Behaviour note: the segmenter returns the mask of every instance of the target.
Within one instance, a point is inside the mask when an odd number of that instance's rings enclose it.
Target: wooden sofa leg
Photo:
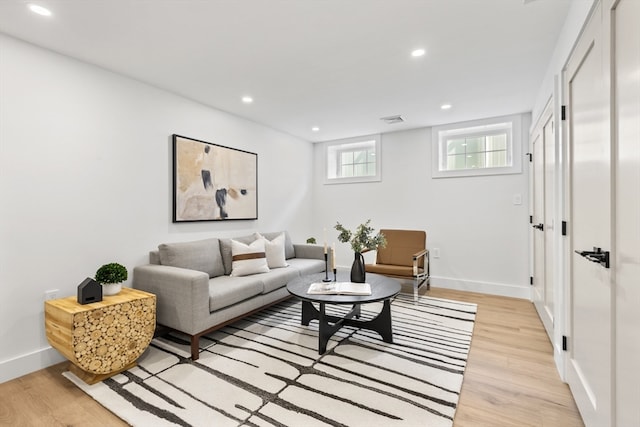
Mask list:
[[[197,335],[193,335],[195,336],[191,336],[191,357],[193,361],[198,360],[199,358],[199,336]]]

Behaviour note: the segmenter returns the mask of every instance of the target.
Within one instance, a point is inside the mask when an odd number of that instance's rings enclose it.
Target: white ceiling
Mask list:
[[[54,12],[50,18],[30,13],[24,0],[0,0],[0,32],[117,72],[310,141],[320,141],[421,127],[521,112],[531,111],[571,0],[156,0],[32,0]],[[389,126],[380,117],[401,114],[406,122]],[[410,57],[414,48],[426,48],[426,55],[419,58]],[[251,105],[240,102],[243,95],[251,95],[255,101]],[[442,112],[440,104],[451,103],[453,108]],[[319,132],[311,132],[313,126],[321,127]]]

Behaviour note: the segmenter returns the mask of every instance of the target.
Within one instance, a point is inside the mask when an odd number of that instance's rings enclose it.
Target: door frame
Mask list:
[[[634,235],[634,240],[627,238],[630,234],[628,229],[621,233],[623,227],[627,226],[630,218],[636,218],[640,205],[636,205],[630,212],[624,201],[640,196],[640,191],[630,183],[636,183],[639,176],[640,150],[630,153],[629,147],[637,137],[638,127],[635,135],[629,136],[628,116],[619,112],[623,107],[628,111],[626,97],[621,95],[619,75],[624,75],[619,69],[619,47],[618,42],[619,16],[639,16],[628,11],[624,14],[618,10],[622,3],[638,6],[637,0],[607,0],[605,13],[606,29],[609,36],[611,50],[608,56],[611,84],[611,102],[612,176],[612,281],[615,285],[612,303],[614,307],[614,325],[615,331],[612,337],[612,356],[614,367],[612,374],[612,394],[614,403],[612,407],[612,423],[622,425],[639,425],[640,415],[635,407],[638,376],[637,370],[633,370],[633,357],[626,356],[637,354],[640,343],[635,327],[638,316],[635,302],[639,293],[637,279],[640,266],[638,251],[640,247],[640,232]],[[629,176],[629,170],[634,170],[636,174]],[[624,126],[621,131],[621,122]]]
[[[554,76],[554,90],[542,112],[537,118],[536,123],[530,135],[530,152],[533,152],[533,136],[538,128],[544,128],[544,124],[553,119],[554,125],[554,154],[553,211],[552,215],[553,223],[553,250],[554,260],[552,273],[554,284],[553,291],[554,295],[553,320],[551,326],[551,319],[544,319],[542,314],[536,308],[551,342],[553,349],[554,362],[561,379],[566,382],[565,359],[565,353],[563,349],[563,336],[566,336],[567,312],[566,294],[567,290],[566,258],[567,244],[566,233],[563,234],[563,220],[566,216],[567,209],[565,208],[566,192],[565,174],[567,165],[566,154],[566,136],[565,131],[566,123],[563,119],[562,113],[564,89],[562,76]],[[530,269],[532,277],[535,270],[534,236],[532,227],[530,234]],[[530,167],[530,180],[529,191],[531,208],[533,205],[533,167]],[[532,301],[534,295],[532,290]]]
[[[537,184],[542,184],[542,195],[543,201],[542,222],[546,230],[552,222],[554,223],[553,232],[553,243],[555,243],[557,217],[555,211],[552,218],[546,218],[546,143],[544,130],[549,121],[554,121],[555,126],[554,110],[553,103],[555,98],[551,97],[538,118],[529,139],[530,143],[529,151],[532,156],[532,163],[530,169],[530,217],[534,222],[529,224],[533,226],[537,219],[534,215],[536,211],[535,200],[535,190]],[[532,291],[532,297],[534,305],[550,339],[554,343],[554,324],[557,313],[557,310],[554,305],[553,313],[548,313],[547,308],[543,300],[541,304],[535,300],[535,287]],[[536,230],[531,226],[530,234],[531,266],[531,277],[533,277],[534,284],[538,281],[542,281],[545,286],[545,290],[543,290],[543,298],[546,299],[546,276],[541,278],[535,276],[536,269],[535,258],[535,242]],[[534,137],[539,134],[540,141],[543,145],[542,151],[544,155],[542,159],[536,159],[534,147]],[[542,183],[535,183],[535,162],[542,162],[544,172],[541,178]],[[543,262],[545,270],[550,266],[546,266],[546,231],[543,231]],[[557,139],[554,132],[554,141],[553,146],[555,151],[557,145]],[[557,169],[557,160],[553,167]],[[554,344],[554,357],[555,357],[556,347]],[[555,286],[553,291],[555,295]],[[554,155],[554,159],[558,158]]]

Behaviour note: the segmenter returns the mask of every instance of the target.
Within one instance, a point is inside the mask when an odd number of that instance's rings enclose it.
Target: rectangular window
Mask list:
[[[326,158],[326,178],[325,183],[344,183],[378,181],[380,180],[380,138],[378,135],[370,136],[345,140],[334,141],[327,143]]]
[[[504,123],[504,129],[493,132],[468,133],[461,135],[455,135],[445,136],[444,143],[446,147],[447,156],[446,161],[446,170],[456,170],[501,167],[511,166],[509,163],[508,142],[511,138],[511,123]]]
[[[520,145],[521,119],[520,115],[512,116],[434,127],[432,131],[433,162],[432,177],[436,178],[447,177],[517,173],[521,172]]]

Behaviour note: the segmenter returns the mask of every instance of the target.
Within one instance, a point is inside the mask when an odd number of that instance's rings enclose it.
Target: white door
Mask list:
[[[531,136],[532,145],[531,149],[532,157],[532,187],[533,201],[532,205],[533,251],[533,302],[551,340],[553,340],[553,210],[553,192],[554,144],[552,110],[550,101],[537,123]]]
[[[542,131],[544,139],[544,229],[545,252],[544,309],[550,325],[546,325],[550,339],[553,341],[554,301],[555,288],[554,271],[554,262],[555,258],[554,243],[554,233],[556,233],[556,223],[554,215],[555,203],[554,205],[555,197],[555,129],[553,117],[553,111],[549,109]]]
[[[571,252],[569,256],[568,329],[568,344],[567,379],[586,426],[603,427],[611,426],[611,391],[612,363],[611,356],[612,308],[611,269],[595,261],[605,258],[604,254],[596,251],[611,251],[611,166],[607,75],[605,71],[603,33],[601,1],[595,8],[569,60],[565,73],[565,91],[568,123],[569,245]]]
[[[540,232],[540,228],[544,220],[544,196],[543,192],[544,186],[544,163],[542,159],[544,158],[544,146],[543,137],[541,132],[536,132],[532,139],[532,153],[533,191],[532,219],[534,260],[533,277],[533,296],[534,304],[538,307],[543,305],[544,297],[544,233]]]
[[[616,376],[616,426],[640,426],[640,370],[637,365],[640,352],[640,267],[640,0],[619,0],[612,11],[612,22],[614,109],[614,133],[617,142],[616,171],[616,254],[615,260],[616,288]]]

